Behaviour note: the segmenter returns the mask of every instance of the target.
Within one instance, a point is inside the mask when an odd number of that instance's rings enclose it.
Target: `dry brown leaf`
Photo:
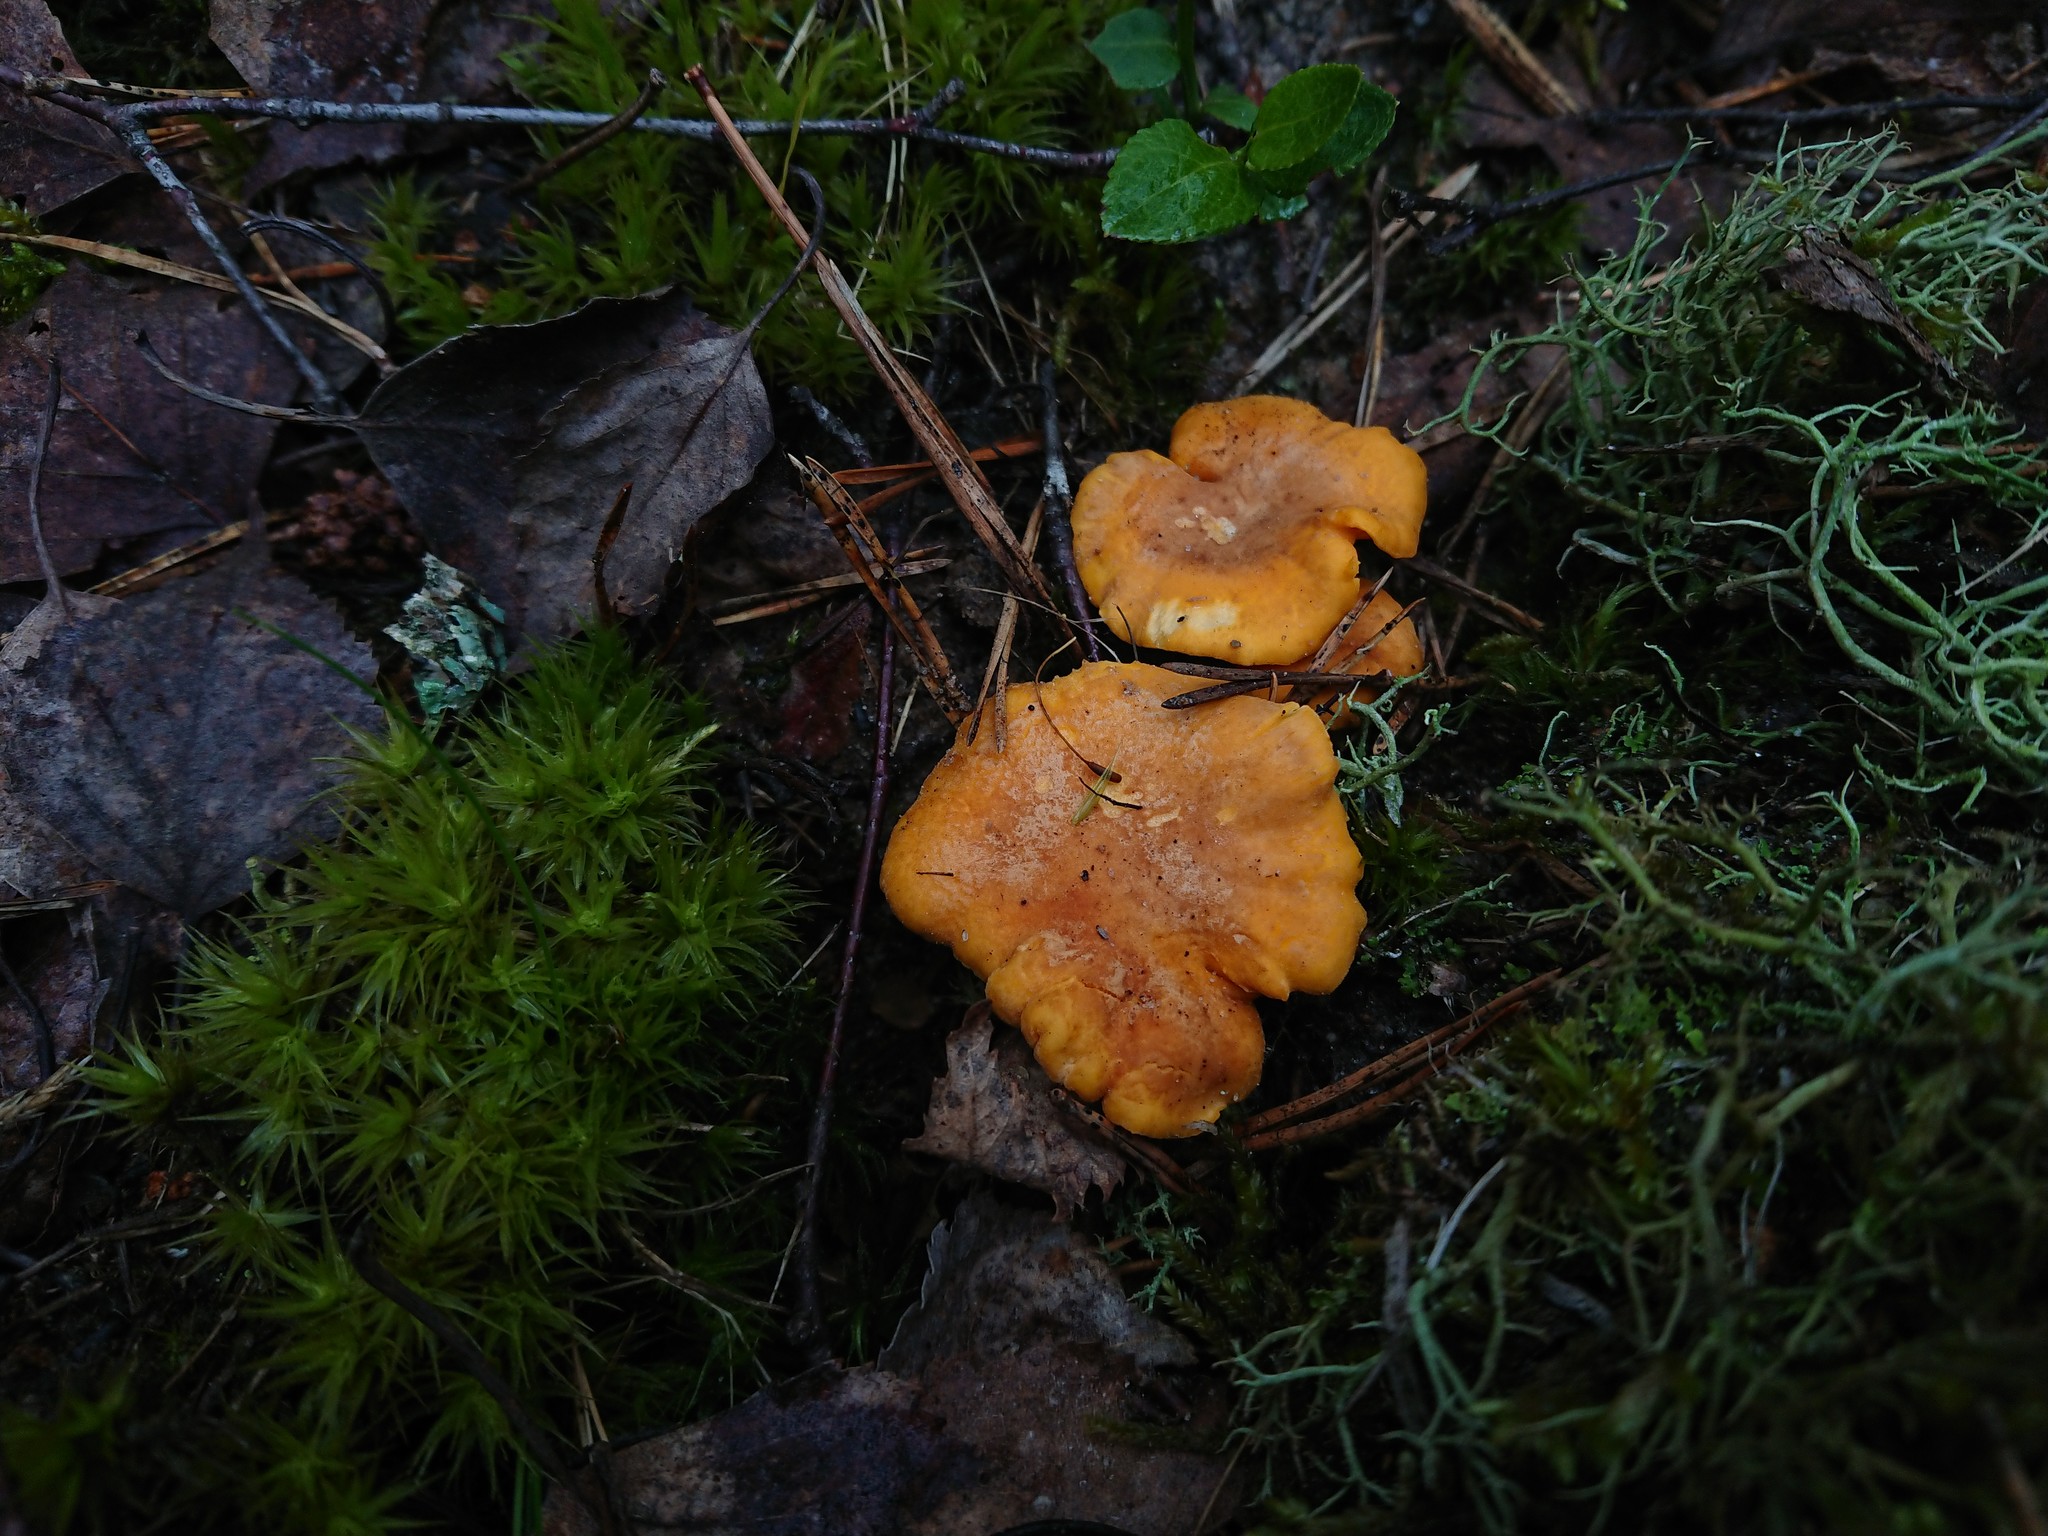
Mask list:
[[[1039,1213],[1014,1210],[979,1194],[934,1232],[924,1293],[875,1367],[817,1372],[764,1392],[712,1420],[618,1448],[609,1459],[620,1536],[679,1530],[773,1532],[797,1536],[986,1536],[1032,1520],[1098,1521],[1141,1536],[1193,1536],[1226,1523],[1234,1515],[1239,1485],[1227,1463],[1203,1450],[1141,1448],[1136,1438],[1091,1435],[1090,1420],[1143,1424],[1150,1445],[1178,1431],[1192,1446],[1216,1444],[1228,1421],[1221,1384],[1195,1369],[1187,1341],[1130,1304],[1092,1245]],[[548,1536],[596,1536],[601,1528],[588,1505],[558,1487],[550,1496],[542,1526]],[[594,1504],[598,1489],[585,1473],[586,1495]]]
[[[904,1143],[906,1149],[948,1159],[1052,1195],[1061,1216],[1085,1202],[1090,1188],[1099,1189],[1105,1199],[1114,1192],[1126,1168],[1119,1154],[1099,1140],[1072,1108],[1072,1100],[1052,1083],[1016,1031],[1005,1029],[997,1041],[990,1008],[984,1002],[970,1009],[965,1021],[947,1039],[947,1073],[934,1082],[923,1134]]]

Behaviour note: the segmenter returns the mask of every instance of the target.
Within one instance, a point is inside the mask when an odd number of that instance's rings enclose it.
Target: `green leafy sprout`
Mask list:
[[[1392,127],[1397,103],[1352,64],[1317,64],[1283,77],[1256,106],[1232,89],[1200,97],[1193,62],[1192,2],[1181,0],[1178,30],[1158,12],[1143,7],[1118,14],[1088,46],[1121,89],[1153,91],[1179,78],[1184,116],[1168,118],[1138,131],[1121,149],[1104,188],[1102,220],[1106,233],[1133,241],[1177,243],[1223,233],[1254,218],[1290,219],[1306,207],[1305,190],[1318,175],[1350,173],[1384,141]],[[1206,116],[1249,136],[1235,153],[1200,137],[1191,121]]]

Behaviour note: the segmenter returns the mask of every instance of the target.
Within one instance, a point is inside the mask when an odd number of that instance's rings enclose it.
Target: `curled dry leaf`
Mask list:
[[[1138,1536],[1186,1536],[1224,1524],[1235,1512],[1237,1484],[1229,1467],[1205,1450],[1142,1448],[1134,1439],[1090,1435],[1090,1421],[1142,1424],[1151,1447],[1177,1434],[1192,1446],[1219,1442],[1227,1421],[1221,1385],[1194,1369],[1187,1341],[1130,1304],[1092,1245],[1040,1214],[1013,1210],[979,1194],[934,1232],[924,1293],[875,1367],[821,1371],[766,1391],[706,1422],[615,1449],[610,1459],[612,1497],[622,1534],[671,1530],[766,1531],[842,1536],[985,1536],[1033,1519],[1103,1522]],[[556,1488],[543,1516],[547,1536],[596,1536],[599,1527],[587,1504]],[[1171,1391],[1148,1394],[1171,1373]]]
[[[27,485],[47,395],[49,358],[60,360],[67,384],[53,430],[41,490],[43,530],[60,573],[88,571],[107,549],[157,538],[166,547],[246,515],[247,500],[270,449],[278,423],[224,410],[179,390],[149,367],[134,341],[144,331],[173,372],[213,390],[245,399],[276,399],[290,393],[292,372],[240,303],[203,289],[134,275],[106,276],[75,266],[55,281],[30,312],[0,333],[0,583],[35,579],[39,574],[27,520]]]
[[[0,91],[0,196],[20,204],[32,216],[39,217],[135,169],[135,164],[105,127],[75,113],[16,91]],[[44,0],[5,0],[0,5],[0,60],[32,72],[76,76],[85,73]]]
[[[564,635],[597,609],[590,561],[612,500],[629,481],[634,488],[628,512],[604,564],[613,609],[623,615],[643,612],[658,600],[668,571],[697,521],[747,481],[774,441],[765,390],[742,338],[699,313],[679,292],[630,299],[600,299],[565,317],[532,325],[483,328],[444,343],[379,386],[355,427],[441,558],[469,573],[506,612],[512,631],[538,638]]]
[[[253,543],[226,562],[55,630],[17,671],[0,673],[0,766],[11,808],[50,829],[97,870],[191,919],[248,890],[248,859],[278,860],[331,824],[332,813],[317,800],[335,779],[331,759],[347,745],[344,726],[371,726],[379,712],[373,701],[319,660],[250,622],[244,613],[265,620],[348,668],[367,674],[374,666],[368,649],[349,635],[336,612],[302,584],[270,568],[263,545]]]
[[[1955,366],[1933,347],[1909,317],[1899,307],[1881,273],[1832,234],[1809,228],[1797,233],[1772,276],[1781,287],[1821,310],[1855,316],[1885,330],[1927,368],[1947,379],[1955,378]]]
[[[947,1039],[947,1074],[934,1082],[923,1134],[904,1143],[906,1149],[956,1161],[1051,1195],[1062,1215],[1084,1202],[1091,1187],[1111,1196],[1123,1176],[1124,1162],[1116,1152],[1100,1142],[1069,1107],[1072,1101],[1053,1085],[1020,1037],[1008,1031],[995,1041],[991,1009],[980,1003]]]

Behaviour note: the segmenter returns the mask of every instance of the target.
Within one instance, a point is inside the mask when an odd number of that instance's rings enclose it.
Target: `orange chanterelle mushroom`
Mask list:
[[[1244,696],[1193,709],[1164,710],[1161,700],[1189,690],[1190,679],[1145,664],[1093,663],[1050,683],[1009,688],[1007,749],[997,752],[994,730],[966,725],[894,831],[882,868],[882,888],[897,917],[983,975],[996,1013],[1019,1026],[1050,1076],[1127,1129],[1151,1136],[1197,1132],[1258,1083],[1264,1038],[1252,997],[1332,991],[1350,968],[1366,915],[1353,894],[1362,866],[1334,786],[1337,764],[1327,733],[1311,709]]]
[[[1419,456],[1382,428],[1354,428],[1332,421],[1306,401],[1253,396],[1192,408],[1178,419],[1166,458],[1149,451],[1114,454],[1084,479],[1071,512],[1077,565],[1089,596],[1114,632],[1135,643],[1256,666],[1292,662],[1312,652],[1348,611],[1359,591],[1356,540],[1362,536],[1396,559],[1413,556],[1426,504],[1426,473]]]

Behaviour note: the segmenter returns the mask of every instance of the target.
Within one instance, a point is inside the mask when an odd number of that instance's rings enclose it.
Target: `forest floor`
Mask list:
[[[1215,1],[1120,20],[1097,0],[509,6],[474,0],[0,0],[0,1536],[155,1530],[971,1532],[2048,1532],[2048,407],[2048,28],[2035,5],[1891,0]],[[944,684],[1037,700],[1089,650],[1151,662],[1071,596],[1070,492],[1112,454],[1165,449],[1183,411],[1245,395],[1285,395],[1420,454],[1429,506],[1412,558],[1359,548],[1414,627],[1422,671],[1326,717],[1368,925],[1340,986],[1261,1002],[1263,1072],[1205,1135],[1140,1137],[1052,1084],[968,967],[897,919],[873,866],[957,735]],[[1182,115],[1257,197],[1200,239],[1104,234],[1105,154]],[[1374,153],[1285,185],[1250,175],[1275,88],[1341,65],[1400,106]],[[1131,830],[1110,762],[1086,761],[1073,822]],[[1289,685],[1211,670],[1252,714]],[[699,93],[741,118],[757,181]]]

